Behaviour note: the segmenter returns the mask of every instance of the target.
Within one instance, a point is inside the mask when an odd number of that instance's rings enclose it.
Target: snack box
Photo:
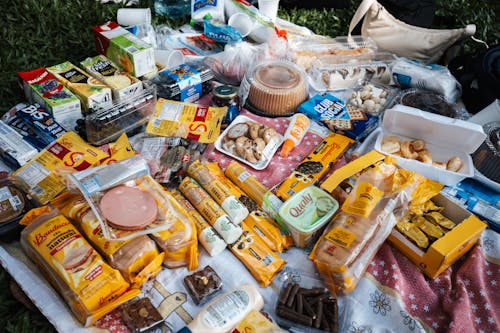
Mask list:
[[[50,72],[62,83],[76,95],[82,101],[82,108],[85,113],[89,112],[90,109],[95,110],[104,107],[109,107],[112,102],[112,96],[110,88],[98,80],[94,78],[70,62],[66,62],[49,67],[46,69]]]
[[[448,232],[442,237],[431,244],[425,252],[416,246],[395,228],[391,232],[388,238],[394,245],[398,249],[412,261],[427,275],[432,278],[435,278],[464,254],[477,242],[482,232],[486,228],[486,224],[474,215],[442,194],[439,194],[431,199],[435,204],[444,208],[442,214],[450,219],[457,224],[452,230]],[[321,187],[326,191],[330,193],[344,180],[350,177],[376,162],[383,159],[385,156],[374,150],[373,150],[336,171],[322,183]]]
[[[81,109],[80,100],[68,89],[61,84],[54,75],[44,68],[38,68],[28,72],[18,72],[26,98],[31,103],[37,102],[43,107],[49,110],[57,121],[67,129],[72,129],[76,124],[76,120],[80,117]]]
[[[487,136],[480,125],[427,112],[414,108],[401,105],[397,105],[385,111],[385,115],[382,122],[382,130],[376,138],[375,149],[381,153],[395,157],[400,167],[406,169],[417,172],[423,176],[449,186],[454,185],[465,178],[474,176],[474,165],[470,155],[478,148]],[[381,148],[382,139],[389,136],[398,136],[402,140],[410,140],[421,139],[426,142],[426,147],[432,155],[433,160],[446,163],[451,157],[458,156],[462,162],[462,168],[457,172],[441,169],[435,166],[384,152]]]
[[[257,170],[262,170],[266,168],[279,147],[284,142],[284,137],[278,133],[271,127],[265,126],[250,118],[240,114],[224,131],[215,142],[215,148],[221,152],[232,157],[237,160],[248,165]],[[240,143],[242,149],[238,151]],[[255,126],[255,136],[253,130]]]
[[[100,26],[93,27],[94,38],[97,51],[101,54],[109,58],[124,70],[132,74],[136,77],[140,77],[155,70],[155,63],[154,50],[153,46],[143,41],[130,32],[123,28],[114,22],[108,22]]]
[[[102,55],[100,55],[86,59],[81,62],[82,67],[93,77],[111,87],[113,94],[113,99],[116,101],[142,91],[143,87],[141,82],[135,77],[121,70],[109,59]]]

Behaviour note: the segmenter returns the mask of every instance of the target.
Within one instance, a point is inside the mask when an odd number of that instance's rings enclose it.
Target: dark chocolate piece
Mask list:
[[[291,290],[288,298],[286,304],[287,307],[291,308],[295,299],[297,293],[299,289],[299,285],[297,284],[293,284],[293,286]]]
[[[154,325],[155,325],[163,320],[163,318],[156,308],[152,304],[149,298],[142,298],[125,304],[120,307],[121,316],[126,325],[133,331],[141,331]]]
[[[320,300],[317,305],[316,318],[315,320],[314,318],[313,326],[316,328],[320,328],[321,322],[321,320],[323,316],[323,304],[322,300]]]
[[[326,288],[314,288],[310,289],[300,288],[301,289],[300,292],[305,296],[315,296],[322,295],[329,292],[328,291]]]
[[[299,313],[303,314],[303,297],[301,293],[299,292],[296,297],[296,311]]]
[[[321,326],[320,326],[322,330],[327,331],[331,331],[330,325],[329,324],[325,316],[322,316],[321,321]]]
[[[285,304],[289,296],[291,290],[293,286],[293,284],[291,283],[289,283],[286,288],[282,291],[279,297],[279,303],[283,305]]]
[[[204,299],[220,290],[222,287],[222,281],[215,271],[209,266],[206,266],[204,269],[187,276],[184,279],[184,283],[195,304],[199,305]]]
[[[316,318],[316,314],[312,308],[309,303],[306,299],[303,299],[303,306],[304,312],[308,315],[313,319],[315,319]]]
[[[278,316],[291,321],[307,326],[312,326],[313,320],[313,319],[305,315],[298,313],[297,312],[283,306],[278,306],[277,311],[278,312],[276,312]]]

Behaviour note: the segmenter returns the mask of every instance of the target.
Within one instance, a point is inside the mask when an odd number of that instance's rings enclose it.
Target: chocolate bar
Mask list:
[[[212,295],[218,291],[222,288],[222,281],[215,271],[209,266],[207,266],[202,270],[194,273],[185,277],[184,279],[184,283],[195,304],[199,305],[201,303],[208,297]]]
[[[147,329],[157,324],[163,320],[163,318],[156,308],[152,304],[149,298],[142,298],[123,305],[120,309],[122,319],[129,328],[134,332],[142,332]]]

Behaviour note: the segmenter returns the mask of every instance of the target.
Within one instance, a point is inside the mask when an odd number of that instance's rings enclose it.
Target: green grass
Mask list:
[[[116,10],[122,6],[113,4],[102,5],[96,0],[74,0],[70,1],[56,0],[3,0],[0,6],[2,13],[2,28],[0,32],[0,115],[24,99],[17,83],[17,72],[30,70],[39,67],[54,65],[69,60],[76,64],[86,57],[96,54],[92,36],[91,27],[116,18]],[[495,16],[500,1],[494,0],[438,0],[437,14],[451,16],[453,27],[461,27],[469,23],[475,23],[477,27],[477,37],[491,44],[500,42],[499,16]],[[28,311],[22,304],[13,299],[8,286],[9,275],[0,268],[0,327],[5,332],[19,333],[30,332],[50,332],[55,331],[41,314]],[[334,36],[345,35],[351,18],[361,0],[354,0],[351,9],[280,10],[278,16],[307,27],[319,34]],[[481,46],[471,41],[467,41],[466,50],[478,50]],[[167,18],[154,17],[154,24],[170,22]],[[153,0],[142,1],[139,7],[152,6]]]

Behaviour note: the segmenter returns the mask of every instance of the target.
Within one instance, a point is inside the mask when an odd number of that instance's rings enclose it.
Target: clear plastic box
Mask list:
[[[98,146],[115,141],[124,132],[129,136],[136,134],[143,129],[143,126],[147,124],[149,118],[154,111],[157,99],[155,87],[151,87],[138,94],[114,104],[109,108],[105,108],[97,111],[86,116],[83,123],[79,121],[78,131],[90,144]]]
[[[333,90],[349,88],[355,86],[361,82],[370,80],[378,83],[387,84],[391,83],[391,72],[390,67],[396,56],[390,53],[382,52],[377,53],[368,53],[351,56],[347,55],[328,55],[316,58],[311,64],[310,75],[315,83],[314,88],[319,91],[324,90]]]

